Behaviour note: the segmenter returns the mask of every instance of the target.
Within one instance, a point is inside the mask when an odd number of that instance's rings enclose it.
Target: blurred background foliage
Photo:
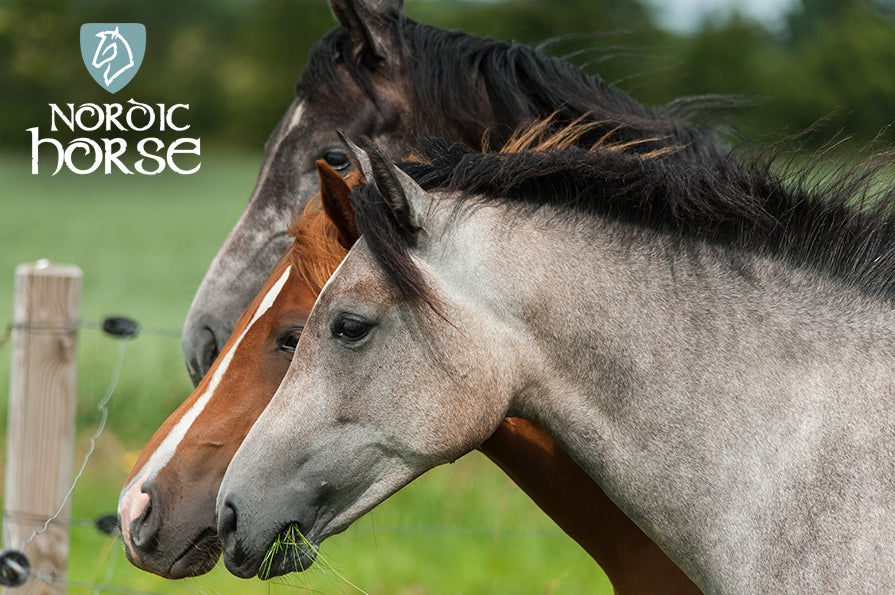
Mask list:
[[[895,119],[895,2],[891,0],[798,0],[779,26],[769,27],[736,12],[705,20],[688,33],[665,31],[649,0],[496,0],[475,2],[456,0],[407,0],[406,14],[422,22],[529,45],[546,44],[547,54],[564,57],[624,89],[646,104],[658,104],[688,95],[731,94],[739,98],[735,108],[725,104],[720,114],[745,136],[770,135],[777,137],[803,129],[824,118],[833,134],[840,130],[863,144],[880,135],[888,146],[895,136],[888,127]],[[123,102],[132,97],[143,102],[190,103],[191,133],[203,138],[203,148],[259,149],[292,99],[292,90],[312,45],[335,23],[324,0],[168,0],[123,3],[119,0],[4,0],[0,5],[0,84],[3,114],[0,118],[0,148],[25,151],[29,150],[28,126],[48,126],[48,103]],[[87,76],[77,49],[80,24],[86,22],[142,22],[148,30],[148,50],[140,73],[124,92],[111,97]]]

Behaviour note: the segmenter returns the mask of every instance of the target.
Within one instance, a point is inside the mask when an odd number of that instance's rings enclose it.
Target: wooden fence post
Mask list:
[[[8,421],[4,522],[4,549],[18,549],[57,512],[71,485],[76,397],[76,352],[82,270],[76,266],[55,264],[42,260],[32,264],[23,264],[16,267]],[[44,576],[65,579],[69,552],[70,505],[66,504],[60,516],[50,524],[46,532],[35,537],[23,550],[33,570]],[[65,585],[38,580],[32,577],[22,586],[3,590],[11,595],[24,595],[65,592]]]

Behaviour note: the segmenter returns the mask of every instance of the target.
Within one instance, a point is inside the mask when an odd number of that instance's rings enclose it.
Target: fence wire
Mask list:
[[[95,451],[96,442],[104,430],[108,417],[108,410],[107,406],[117,386],[124,360],[125,351],[129,337],[125,337],[120,340],[117,361],[109,384],[104,396],[97,405],[97,409],[101,412],[101,419],[94,434],[90,437],[90,446],[75,477],[71,486],[54,515],[47,519],[41,529],[33,531],[30,537],[23,542],[19,549],[23,550],[36,537],[46,532],[49,526],[62,512],[79,481],[83,475],[89,460]]]
[[[109,585],[118,556],[111,556],[113,546],[118,538],[114,535],[117,516],[114,523],[106,516],[92,521],[85,519],[69,519],[68,524],[73,526],[89,524],[100,530],[112,535],[105,549],[103,565],[111,558],[111,562],[103,580],[97,584],[71,580],[46,574],[30,566],[23,553],[21,557],[9,555],[21,553],[33,540],[46,532],[52,523],[57,522],[84,474],[88,463],[95,451],[97,442],[105,428],[109,414],[108,405],[115,393],[123,366],[126,349],[129,341],[139,334],[181,337],[180,329],[152,328],[143,328],[134,320],[123,317],[108,317],[101,321],[81,320],[74,324],[38,324],[9,322],[0,341],[0,350],[8,343],[13,330],[22,330],[32,333],[77,331],[83,328],[97,330],[119,339],[118,353],[109,383],[103,396],[97,404],[101,417],[94,434],[89,439],[90,445],[83,459],[81,466],[72,483],[55,513],[48,518],[21,511],[3,510],[4,531],[8,534],[10,521],[25,519],[44,523],[42,527],[34,531],[20,546],[17,551],[6,551],[0,564],[0,582],[7,586],[17,586],[32,578],[48,583],[90,589],[95,593],[119,593],[123,595],[157,595],[150,592],[123,588]]]

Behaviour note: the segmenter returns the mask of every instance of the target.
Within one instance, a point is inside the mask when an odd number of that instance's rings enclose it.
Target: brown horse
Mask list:
[[[301,330],[319,292],[358,236],[348,201],[350,185],[321,160],[318,164],[321,186],[321,201],[312,201],[290,228],[294,241],[286,255],[281,258],[269,280],[243,314],[217,361],[189,398],[170,417],[150,440],[128,477],[118,505],[126,554],[135,565],[173,579],[203,573],[213,567],[222,550],[215,531],[214,505],[218,488],[231,458],[278,387],[288,367]],[[492,437],[479,447],[600,564],[619,593],[684,592],[698,591],[685,575],[613,504],[599,488],[535,423],[513,417],[504,421]]]

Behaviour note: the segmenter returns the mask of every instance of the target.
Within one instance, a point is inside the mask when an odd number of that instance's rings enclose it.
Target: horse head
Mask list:
[[[409,93],[398,32],[402,0],[331,0],[330,7],[341,25],[324,37],[312,53],[296,89],[296,98],[268,140],[260,173],[247,207],[210,266],[195,297],[184,325],[182,342],[188,369],[195,384],[205,375],[234,328],[234,321],[256,293],[273,265],[290,244],[285,229],[294,212],[301,209],[317,191],[316,162],[322,159],[341,174],[350,173],[352,166],[335,131],[341,129],[353,136],[368,135],[399,153],[407,152],[414,131],[407,128],[410,107],[406,98]]]
[[[441,286],[428,284],[426,278],[403,278],[417,299],[411,299],[377,271],[363,233],[317,299],[287,375],[232,460],[217,496],[218,525],[228,569],[239,576],[277,575],[309,567],[322,540],[349,527],[350,523],[426,470],[464,455],[492,436],[507,412],[508,390],[501,357],[486,357],[481,337],[503,336],[506,350],[519,354],[512,331],[476,316],[460,316],[451,302],[442,302]],[[441,238],[453,217],[403,172],[395,168],[370,142],[364,142],[365,150],[356,149],[360,164],[382,203],[382,214],[393,219],[393,234],[415,236],[405,240],[424,253],[431,238]],[[297,531],[307,540],[295,547],[285,547],[281,536]],[[438,354],[445,350],[469,355],[444,367]],[[414,320],[434,325],[433,332],[414,333]],[[455,236],[453,240],[475,250],[476,238]],[[375,195],[353,193],[352,201],[365,201]],[[377,225],[379,220],[358,218],[358,225]],[[266,489],[245,491],[253,483]]]
[[[132,50],[126,39],[119,32],[118,26],[113,30],[100,32],[95,35],[101,39],[96,49],[92,63],[93,67],[99,69],[106,67],[103,76],[104,83],[108,86],[119,76],[129,69],[134,67],[135,63]],[[123,49],[119,60],[119,47]]]

